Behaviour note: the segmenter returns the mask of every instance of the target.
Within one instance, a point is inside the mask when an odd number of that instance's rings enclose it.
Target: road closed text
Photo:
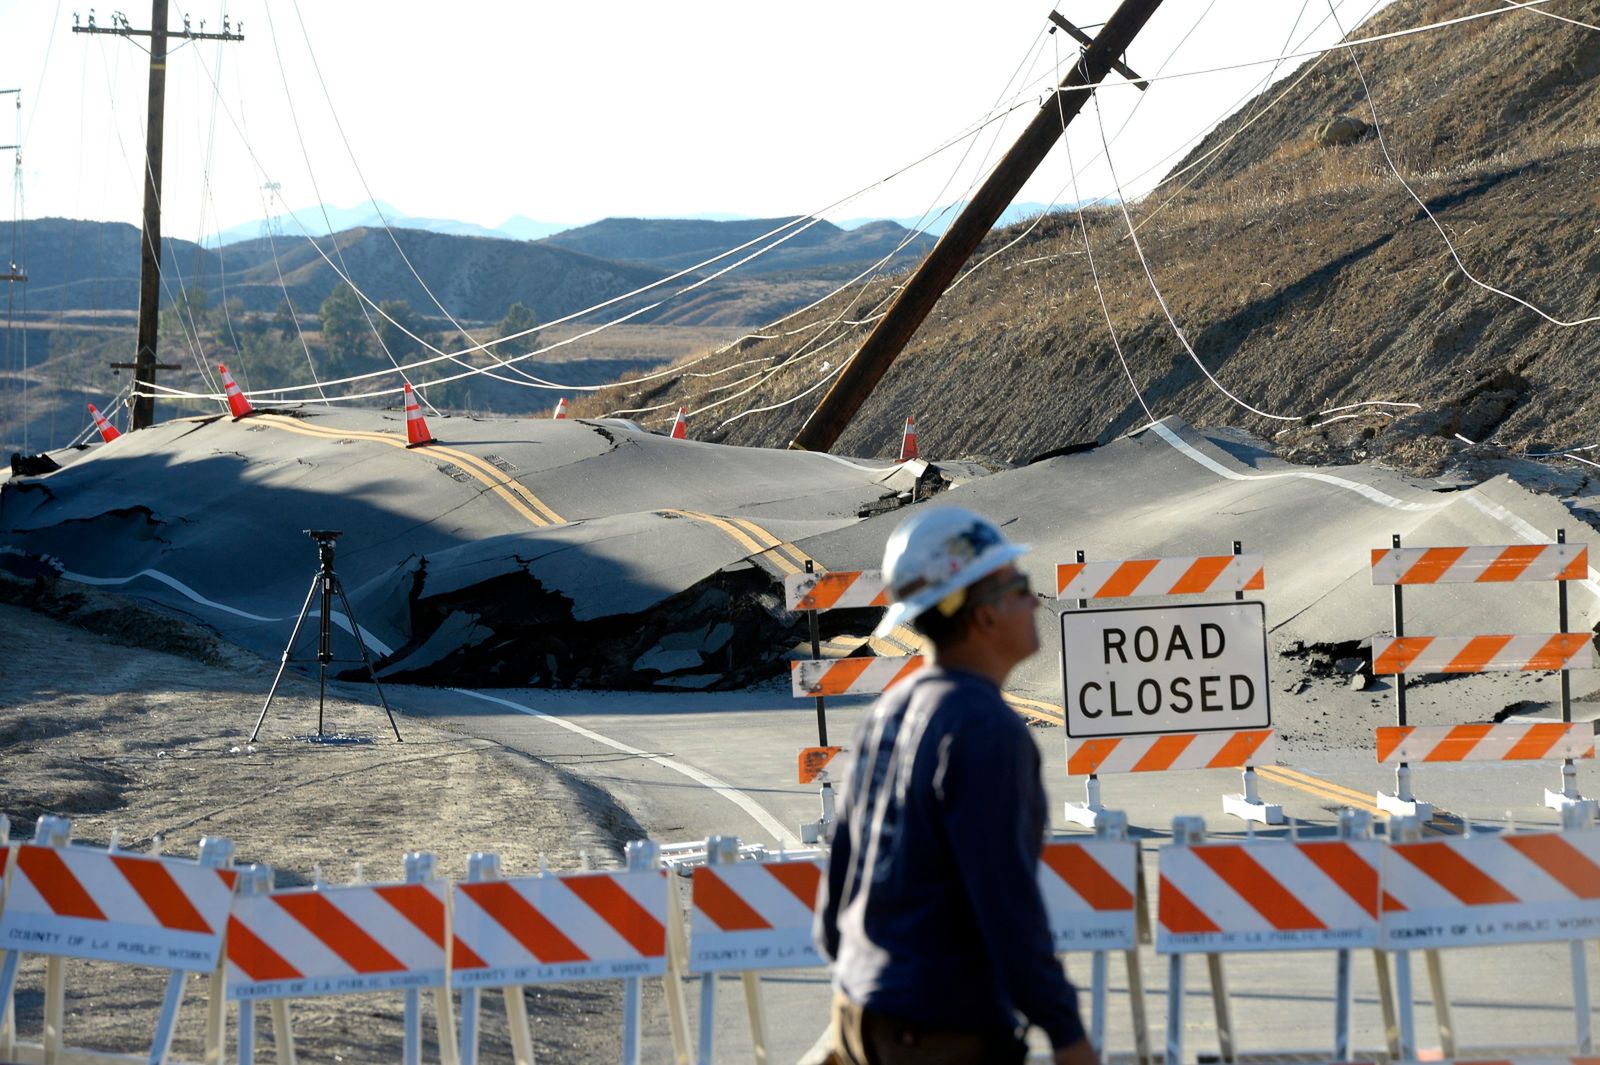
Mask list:
[[[1075,737],[1256,728],[1270,726],[1263,606],[1256,601],[1214,605],[1063,612],[1061,619],[1064,681],[1068,734]]]

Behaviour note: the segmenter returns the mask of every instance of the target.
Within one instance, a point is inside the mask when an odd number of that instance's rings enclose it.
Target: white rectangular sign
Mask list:
[[[1325,840],[1302,842],[1267,840],[1257,842],[1169,845],[1160,852],[1157,951],[1166,954],[1237,952],[1377,947],[1379,940],[1381,843],[1371,840]]]
[[[233,870],[203,866],[191,861],[72,847],[24,845],[11,848],[9,879],[0,916],[0,955],[7,950],[205,972],[217,966],[237,873]]]
[[[1066,839],[1048,841],[1042,853],[1038,870],[1038,881],[1057,953],[1090,950],[1133,950],[1138,948],[1138,843],[1130,840]]]
[[[1072,738],[1267,728],[1271,724],[1264,605],[1256,600],[1218,604],[1065,611],[1060,616],[1066,734]]]
[[[694,868],[692,878],[689,955],[690,973],[825,966],[826,962],[817,952],[812,935],[813,911],[824,869],[822,861],[792,860],[773,862],[747,862]]]
[[[1600,830],[1561,832],[1515,832],[1392,843],[1383,855],[1383,947],[1405,949],[1580,940],[1600,937]]]

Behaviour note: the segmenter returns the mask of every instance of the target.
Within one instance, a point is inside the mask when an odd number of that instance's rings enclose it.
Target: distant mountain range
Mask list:
[[[413,229],[458,236],[496,237],[517,240],[537,240],[588,226],[542,221],[518,214],[493,227],[455,220],[408,215],[382,200],[345,208],[317,204],[273,217],[267,222],[252,222],[231,227],[209,236],[201,243],[212,248],[266,237],[269,231],[291,237],[320,236],[355,228],[378,228]],[[891,222],[908,229],[922,228],[923,215],[892,218],[863,217],[834,222],[839,229],[848,231],[881,222]],[[1050,205],[1030,202],[1012,204],[996,223],[1002,226],[1043,213]],[[954,219],[964,203],[956,203],[933,213],[924,231],[937,239]],[[713,213],[682,219],[651,219],[647,221],[711,222],[743,222],[756,220],[740,215]]]
[[[464,321],[496,322],[518,301],[546,322],[635,290],[755,240],[753,245],[716,263],[701,274],[726,266],[772,241],[755,239],[780,228],[792,237],[725,276],[695,287],[693,294],[649,309],[633,320],[663,324],[730,325],[760,324],[808,301],[888,256],[891,270],[904,269],[925,255],[935,240],[884,220],[847,230],[823,221],[798,231],[797,219],[707,220],[608,219],[536,241],[401,227],[385,212],[391,229],[357,226],[311,241],[302,234],[257,236],[210,248],[171,238],[163,244],[164,304],[182,287],[203,287],[212,303],[233,299],[247,311],[273,312],[288,298],[299,313],[315,313],[345,272],[372,300],[405,300],[421,315],[443,319],[444,310]],[[59,219],[23,222],[32,310],[117,310],[137,306],[139,231],[131,225]],[[632,307],[654,302],[702,278],[692,273],[654,291]],[[337,225],[350,214],[329,211],[327,222]],[[607,309],[610,315],[632,309],[627,304]]]
[[[266,237],[270,233],[296,238],[310,234],[319,237],[355,228],[376,228],[411,229],[458,236],[491,237],[518,240],[536,240],[570,228],[570,224],[547,222],[517,215],[492,228],[469,222],[409,215],[381,200],[347,208],[314,205],[271,217],[269,221],[247,223],[228,228],[207,237],[203,243],[208,247],[225,246]]]

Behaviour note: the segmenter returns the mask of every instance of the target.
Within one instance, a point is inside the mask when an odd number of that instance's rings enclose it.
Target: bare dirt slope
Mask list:
[[[631,822],[599,792],[576,785],[549,767],[508,750],[401,719],[403,743],[395,744],[376,704],[330,702],[328,728],[372,737],[371,743],[321,746],[290,738],[316,729],[315,685],[297,680],[276,700],[258,745],[245,745],[275,667],[212,641],[206,633],[109,597],[5,583],[0,599],[20,600],[60,617],[57,621],[15,604],[0,603],[6,651],[0,662],[0,810],[13,817],[13,834],[30,835],[37,815],[48,812],[73,817],[75,840],[106,844],[117,831],[121,847],[146,851],[159,834],[167,852],[192,856],[202,835],[233,839],[239,863],[270,863],[280,886],[309,883],[317,870],[328,881],[400,879],[406,850],[433,851],[443,875],[460,875],[471,850],[498,850],[509,873],[534,872],[542,852],[553,869],[577,869],[583,849],[599,864],[614,864]],[[71,1045],[131,1052],[149,1045],[165,982],[162,972],[70,961],[66,1033]],[[291,1007],[297,1044],[305,1060],[388,1063],[400,1060],[401,996],[394,994],[311,1000]],[[608,982],[528,992],[539,1061],[595,1061],[617,1057],[621,991]],[[19,1031],[26,1041],[37,1041],[41,1025],[43,960],[25,957],[16,1002]],[[199,1060],[203,1035],[203,981],[194,979],[174,1048],[178,1060]],[[504,1013],[495,994],[485,997],[483,1059],[510,1060]],[[128,645],[159,645],[185,652],[183,657]]]
[[[1085,227],[1116,333],[1139,391],[1154,415],[1251,428],[1303,460],[1378,458],[1427,474],[1473,457],[1456,434],[1517,453],[1593,442],[1600,399],[1600,321],[1565,329],[1463,277],[1441,237],[1390,169],[1373,130],[1348,145],[1319,146],[1315,133],[1336,114],[1373,121],[1352,59],[1340,50],[1309,63],[1223,123],[1153,192],[1129,208],[1151,271],[1200,363],[1244,402],[1285,422],[1251,413],[1207,380],[1162,313],[1116,206],[1087,211]],[[1600,34],[1547,16],[1554,13],[1600,25],[1600,0],[1569,0],[1364,47],[1359,55],[1393,163],[1440,220],[1472,274],[1570,321],[1600,314]],[[833,450],[845,454],[892,455],[906,414],[915,414],[925,456],[984,455],[1019,461],[1074,443],[1103,441],[1147,420],[1111,343],[1076,215],[1060,214],[993,233],[972,262],[995,256],[946,295]],[[691,437],[782,447],[823,393],[798,398],[854,352],[890,291],[882,285],[853,291],[663,382],[616,389],[598,399],[607,408],[660,408],[633,415],[653,426],[668,423],[679,404],[689,407]],[[1485,10],[1476,0],[1400,0],[1352,35],[1369,36]],[[1299,417],[1372,398],[1422,407],[1380,409],[1318,428],[1300,424]],[[1151,93],[1197,90],[1164,83]]]

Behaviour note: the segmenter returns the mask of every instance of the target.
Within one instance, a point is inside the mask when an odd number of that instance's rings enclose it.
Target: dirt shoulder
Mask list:
[[[604,795],[523,754],[401,718],[402,743],[395,743],[377,703],[328,701],[327,728],[366,740],[329,746],[295,738],[316,730],[315,683],[286,678],[257,745],[246,744],[277,664],[247,657],[193,626],[97,593],[6,582],[0,593],[0,810],[13,818],[13,837],[31,835],[37,816],[50,812],[73,818],[75,840],[105,845],[116,832],[124,849],[147,850],[159,835],[167,853],[193,855],[203,835],[233,839],[238,863],[270,863],[280,886],[309,883],[319,873],[327,883],[400,879],[405,851],[432,851],[444,876],[460,875],[472,850],[497,850],[509,875],[532,872],[544,853],[552,869],[576,869],[585,850],[598,866],[618,863],[620,842],[597,826],[632,823]],[[76,961],[68,963],[67,1040],[74,1045],[124,1052],[148,1046],[164,986],[164,973]],[[291,1006],[298,1049],[308,1061],[391,1062],[401,1059],[401,996],[395,994],[313,1000]],[[606,982],[528,993],[539,1060],[600,1060],[617,1055],[620,988]],[[25,956],[15,1002],[21,1038],[36,1042],[42,1021],[43,960]],[[173,1050],[180,1061],[200,1058],[204,982],[194,979]],[[497,995],[487,995],[481,1030],[485,1060],[510,1060],[505,1020]],[[185,658],[127,643],[181,648]],[[115,643],[90,628],[116,633]]]

